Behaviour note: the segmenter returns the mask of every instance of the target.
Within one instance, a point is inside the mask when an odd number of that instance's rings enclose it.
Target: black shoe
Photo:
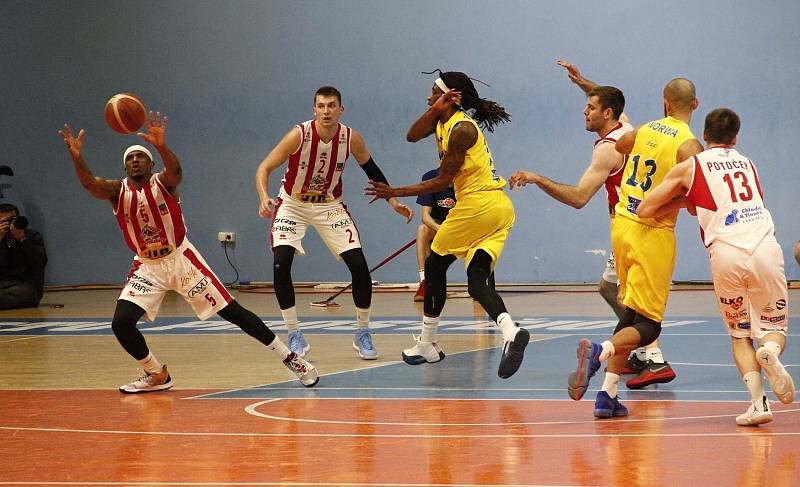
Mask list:
[[[627,360],[625,365],[620,374],[621,375],[638,374],[645,369],[647,365],[646,361],[639,360],[637,354],[632,354]]]
[[[518,370],[522,363],[525,349],[529,342],[530,336],[529,331],[520,327],[513,340],[505,342],[503,353],[498,369],[498,376],[503,379],[509,378]]]

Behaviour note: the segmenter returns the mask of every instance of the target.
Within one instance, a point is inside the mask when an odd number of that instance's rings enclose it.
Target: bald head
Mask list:
[[[670,106],[680,110],[693,110],[697,106],[691,106],[695,103],[696,97],[695,85],[689,80],[685,78],[676,78],[667,83],[664,89],[664,99],[669,102]]]

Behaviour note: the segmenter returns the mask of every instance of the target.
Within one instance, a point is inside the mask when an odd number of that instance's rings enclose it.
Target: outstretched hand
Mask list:
[[[165,136],[168,120],[165,114],[162,118],[161,112],[154,112],[150,110],[148,120],[145,125],[148,131],[147,133],[138,132],[137,135],[155,147],[163,147],[165,144]]]
[[[572,82],[577,84],[583,78],[577,66],[566,61],[562,60],[557,60],[556,63],[560,66],[564,67],[567,71],[568,77]]]
[[[69,126],[65,122],[64,129],[58,131],[59,135],[63,138],[73,160],[79,158],[81,153],[82,145],[85,133],[83,129],[80,129],[77,137],[74,136]]]
[[[533,172],[518,170],[508,179],[509,187],[512,189],[525,187],[528,184],[535,184],[540,176],[537,173]]]
[[[374,196],[372,200],[370,200],[370,204],[380,199],[386,199],[394,197],[393,190],[388,184],[371,180],[369,180],[368,185],[364,190],[364,194],[368,196]]]

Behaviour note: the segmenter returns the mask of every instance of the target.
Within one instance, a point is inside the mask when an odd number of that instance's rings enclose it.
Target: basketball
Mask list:
[[[140,98],[131,93],[123,93],[112,96],[105,105],[105,118],[110,128],[119,133],[124,134],[129,134],[137,131],[144,123],[146,119],[146,109]]]

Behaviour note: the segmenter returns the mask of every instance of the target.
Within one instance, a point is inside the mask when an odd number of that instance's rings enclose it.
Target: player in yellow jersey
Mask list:
[[[470,78],[463,72],[440,72],[440,77],[435,82],[428,100],[429,109],[411,125],[407,135],[407,141],[416,142],[435,133],[441,161],[439,173],[435,178],[412,185],[394,188],[372,180],[364,192],[377,198],[409,196],[438,191],[454,185],[456,204],[436,234],[431,246],[432,251],[425,263],[426,287],[424,301],[424,315],[421,334],[414,347],[403,351],[404,362],[413,365],[438,362],[446,356],[437,343],[439,317],[446,301],[446,271],[456,259],[466,259],[469,294],[480,303],[502,332],[505,344],[498,372],[499,377],[508,378],[516,372],[522,363],[524,351],[529,341],[529,332],[516,324],[509,315],[500,296],[487,281],[502,251],[515,218],[513,206],[503,189],[507,183],[496,174],[492,157],[481,128],[492,131],[495,125],[511,119],[504,108],[493,101],[480,98]]]
[[[594,414],[598,417],[627,416],[627,409],[619,403],[617,395],[619,376],[631,349],[650,343],[659,336],[675,261],[675,244],[674,227],[678,211],[686,201],[676,199],[671,205],[670,213],[658,218],[638,218],[636,208],[678,162],[702,151],[703,147],[692,133],[689,125],[693,111],[699,106],[693,82],[684,78],[675,78],[664,87],[664,118],[650,122],[622,136],[616,143],[617,152],[630,155],[620,185],[620,197],[611,226],[612,249],[615,255],[621,297],[626,309],[612,337],[601,345],[582,338],[577,351],[578,361],[577,369],[568,377],[568,392],[571,398],[579,400],[586,391],[590,379],[600,367],[602,361],[608,360],[604,383],[596,399]]]

